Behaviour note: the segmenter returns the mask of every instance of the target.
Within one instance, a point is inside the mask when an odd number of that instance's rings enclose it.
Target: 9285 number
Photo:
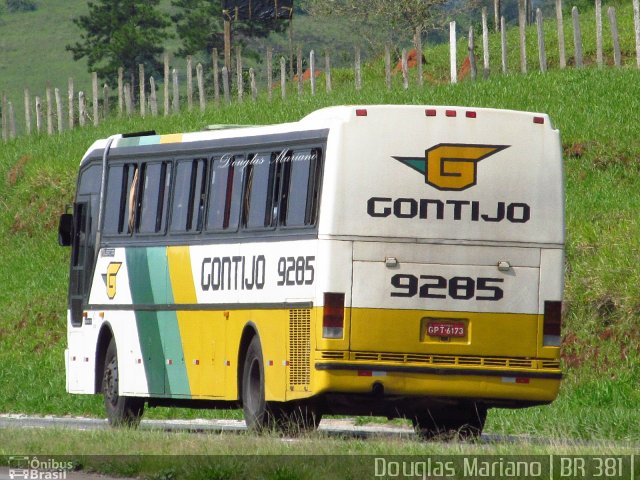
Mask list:
[[[449,297],[456,300],[473,300],[498,301],[503,298],[504,292],[499,285],[503,283],[505,279],[483,277],[475,278],[458,276],[448,279],[442,276],[430,275],[422,275],[418,276],[407,274],[396,274],[391,279],[391,283],[395,290],[391,291],[391,297],[402,297],[409,298],[417,295],[421,298],[442,299]]]
[[[279,279],[276,285],[281,286],[285,285],[289,286],[300,285],[312,285],[314,281],[315,272],[314,268],[315,256],[299,256],[297,257],[280,257],[278,264],[278,273]]]

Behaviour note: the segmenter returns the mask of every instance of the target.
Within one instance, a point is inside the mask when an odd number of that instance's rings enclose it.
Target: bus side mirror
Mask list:
[[[60,246],[69,246],[71,245],[73,229],[73,215],[70,213],[63,213],[60,217],[58,232],[58,241]]]

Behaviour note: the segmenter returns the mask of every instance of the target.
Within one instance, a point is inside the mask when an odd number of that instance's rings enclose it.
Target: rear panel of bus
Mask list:
[[[319,234],[352,254],[348,268],[328,259],[332,271],[351,270],[351,289],[346,294],[343,337],[326,339],[319,326],[315,363],[319,390],[366,393],[382,386],[385,394],[476,398],[498,405],[515,406],[552,401],[557,394],[561,375],[559,362],[560,314],[563,284],[564,200],[560,140],[547,115],[483,109],[404,107],[355,108],[339,133],[329,139]],[[327,278],[323,289],[331,291],[331,279]]]

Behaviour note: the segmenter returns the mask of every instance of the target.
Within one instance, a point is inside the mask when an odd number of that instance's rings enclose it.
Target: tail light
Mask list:
[[[560,341],[562,321],[562,301],[545,301],[544,308],[543,333],[543,346],[560,346]]]
[[[343,337],[344,327],[344,293],[332,293],[324,292],[324,298],[323,321],[323,338],[334,339],[339,339]]]

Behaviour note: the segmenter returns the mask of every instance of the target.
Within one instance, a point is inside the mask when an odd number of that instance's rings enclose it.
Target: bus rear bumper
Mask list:
[[[355,362],[316,362],[315,367],[315,393],[342,393],[369,394],[381,397],[421,397],[454,399],[480,401],[489,406],[508,406],[517,407],[549,403],[557,397],[562,376],[559,370],[551,371],[450,367],[434,367],[403,365],[384,365]]]

